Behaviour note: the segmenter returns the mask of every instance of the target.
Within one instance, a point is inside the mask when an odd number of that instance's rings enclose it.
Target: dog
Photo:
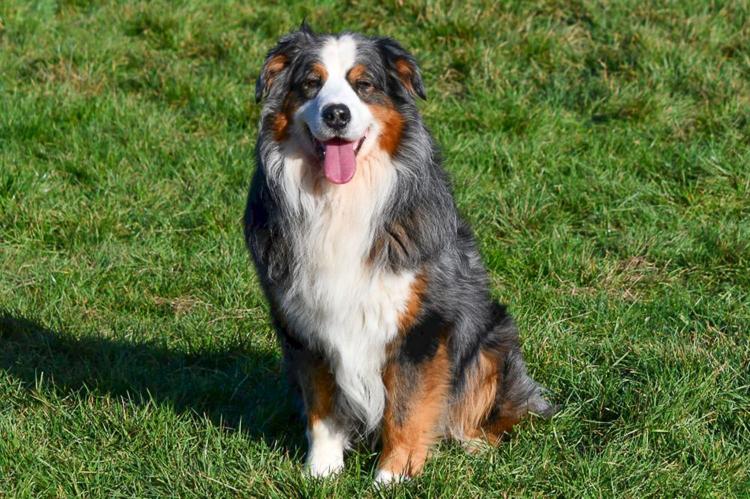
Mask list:
[[[301,395],[307,422],[307,471],[314,476],[327,476],[343,470],[345,452],[355,437],[379,435],[383,444],[375,479],[379,484],[399,481],[420,474],[431,447],[441,438],[452,438],[469,447],[482,442],[495,444],[528,412],[549,417],[555,410],[545,398],[545,390],[527,374],[515,326],[505,307],[491,299],[488,277],[471,230],[458,213],[440,153],[417,108],[417,98],[426,99],[421,72],[414,57],[393,39],[352,33],[317,34],[305,25],[281,38],[266,56],[256,87],[256,101],[263,102],[256,148],[256,167],[249,192],[244,218],[245,238],[268,303],[288,374]]]

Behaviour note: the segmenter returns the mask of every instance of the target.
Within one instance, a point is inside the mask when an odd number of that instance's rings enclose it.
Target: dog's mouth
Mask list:
[[[356,171],[356,158],[368,134],[367,130],[360,139],[352,141],[348,141],[342,138],[338,137],[323,141],[318,140],[306,125],[307,133],[314,147],[317,156],[322,166],[324,174],[329,181],[336,184],[344,184],[350,181],[353,177]]]

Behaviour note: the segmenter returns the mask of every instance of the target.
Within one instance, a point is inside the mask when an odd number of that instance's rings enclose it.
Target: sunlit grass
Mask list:
[[[748,496],[750,490],[750,10],[745,2],[592,2],[575,0],[447,3],[375,2],[274,5],[224,1],[130,2],[4,0],[0,4],[0,496],[162,496],[166,495],[343,496],[370,494],[375,454],[363,445],[348,457],[346,474],[330,483],[307,480],[299,470],[304,451],[303,429],[287,393],[265,306],[243,244],[240,221],[251,172],[258,108],[253,101],[253,84],[266,49],[304,18],[320,31],[354,30],[396,37],[414,52],[422,65],[429,98],[421,110],[443,148],[461,212],[474,224],[497,294],[518,318],[530,369],[564,408],[551,422],[528,420],[497,450],[469,457],[452,444],[441,445],[422,477],[397,492],[409,496]]]

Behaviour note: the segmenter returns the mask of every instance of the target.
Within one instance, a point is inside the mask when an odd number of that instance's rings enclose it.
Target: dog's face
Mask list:
[[[387,38],[370,38],[355,34],[331,35],[316,35],[304,27],[299,31],[287,35],[269,52],[256,87],[256,99],[267,97],[263,125],[272,132],[272,139],[278,142],[292,142],[310,158],[313,167],[318,167],[330,182],[340,184],[349,182],[355,175],[358,160],[380,148],[392,156],[396,153],[406,121],[404,111],[406,107],[414,107],[414,96],[425,97],[419,69],[413,57],[396,42]]]

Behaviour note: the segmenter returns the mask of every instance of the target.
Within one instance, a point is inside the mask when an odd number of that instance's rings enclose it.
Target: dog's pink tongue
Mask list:
[[[348,142],[337,138],[328,141],[324,143],[325,148],[324,171],[326,178],[330,181],[336,184],[343,184],[348,182],[353,178],[356,167],[356,162],[354,148],[355,142]]]

